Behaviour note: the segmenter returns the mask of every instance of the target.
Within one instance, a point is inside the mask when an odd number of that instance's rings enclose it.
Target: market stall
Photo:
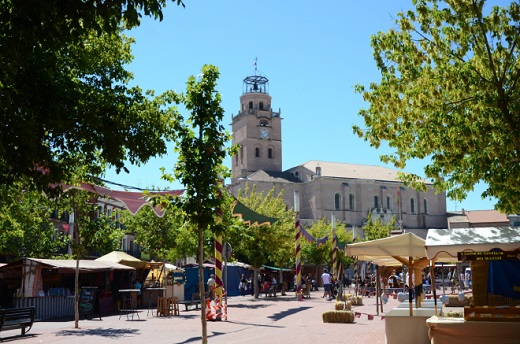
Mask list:
[[[520,227],[484,227],[486,228],[429,229],[426,241],[426,254],[429,259],[445,261],[469,261],[471,265],[473,300],[471,306],[464,307],[464,317],[456,318],[443,318],[433,317],[427,321],[432,343],[453,343],[455,338],[463,338],[472,343],[487,343],[491,341],[503,343],[516,343],[520,342],[520,272]]]
[[[345,251],[347,256],[354,256],[361,260],[370,261],[375,264],[388,266],[405,265],[408,267],[408,285],[422,285],[421,273],[424,268],[429,265],[429,261],[425,258],[424,240],[412,233],[405,233],[405,234],[369,241],[347,245]],[[427,328],[425,325],[426,320],[437,313],[436,303],[434,308],[425,308],[421,307],[421,297],[416,297],[415,308],[414,310],[411,295],[409,292],[409,299],[406,303],[408,309],[398,308],[391,310],[385,314],[385,334],[387,343],[429,343]],[[413,276],[415,276],[415,281],[411,281]]]
[[[0,267],[0,285],[2,286],[3,296],[8,295],[9,297],[4,307],[19,307],[36,306],[36,319],[40,320],[74,315],[74,275],[78,264],[76,260],[62,260],[25,258]],[[113,305],[113,293],[128,281],[135,269],[127,266],[112,262],[102,262],[90,260],[79,260],[79,287],[86,286],[96,286],[99,291],[97,295],[101,312],[111,312]]]

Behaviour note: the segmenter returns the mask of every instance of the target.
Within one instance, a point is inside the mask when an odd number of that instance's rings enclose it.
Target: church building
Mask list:
[[[292,208],[294,203],[294,192],[298,191],[300,206],[300,218],[303,224],[307,225],[321,218],[331,220],[331,215],[335,214],[336,221],[346,223],[349,229],[361,228],[366,221],[370,211],[373,219],[378,218],[387,223],[394,215],[396,220],[396,233],[413,232],[425,238],[428,228],[446,228],[446,192],[441,192],[437,194],[431,182],[426,181],[427,191],[421,192],[406,186],[397,179],[398,170],[384,167],[312,160],[283,170],[282,123],[281,110],[273,111],[272,98],[269,93],[269,80],[255,71],[254,75],[248,76],[243,80],[243,92],[240,98],[240,112],[232,117],[232,143],[239,146],[239,151],[232,159],[232,179],[228,187],[230,192],[236,196],[239,190],[256,184],[257,191],[266,193],[274,187],[276,196],[283,190],[285,202],[288,208]]]

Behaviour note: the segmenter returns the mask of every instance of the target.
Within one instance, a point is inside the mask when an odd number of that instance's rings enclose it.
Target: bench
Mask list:
[[[0,309],[0,332],[4,331],[9,330],[21,329],[21,335],[24,336],[31,328],[34,322],[35,314],[35,306],[31,307],[15,308],[4,309]]]
[[[190,300],[184,300],[177,302],[180,304],[181,304],[185,306],[185,310],[188,311],[190,306],[195,306],[195,309],[198,310],[200,303],[200,297],[198,293],[192,293],[191,298]]]

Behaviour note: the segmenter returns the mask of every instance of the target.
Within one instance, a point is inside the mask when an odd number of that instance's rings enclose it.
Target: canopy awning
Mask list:
[[[406,234],[397,235],[385,238],[346,245],[344,253],[348,256],[357,256],[359,260],[371,261],[378,265],[393,266],[404,264],[408,264],[409,258],[422,258],[426,256],[425,247],[425,240],[412,233],[404,233]]]
[[[243,220],[243,222],[251,226],[254,225],[260,226],[265,225],[271,226],[275,222],[279,219],[278,218],[274,218],[263,215],[256,212],[249,208],[239,201],[235,200],[232,206],[232,216],[239,217]]]
[[[135,270],[134,268],[124,265],[112,262],[103,262],[92,260],[79,260],[79,272],[97,272],[119,270]],[[49,269],[58,270],[59,273],[72,273],[76,271],[76,267],[77,261],[75,260],[37,259],[39,258],[24,258],[27,260],[36,262]],[[5,270],[19,268],[25,264],[23,259],[8,264],[1,267],[0,268]]]
[[[147,267],[149,263],[141,260],[121,251],[113,251],[105,255],[96,259],[95,261],[119,263],[128,266],[138,269],[143,269]]]
[[[426,248],[426,255],[428,259],[433,260],[447,262],[454,262],[458,261],[457,254],[459,252],[489,251],[493,249],[499,249],[503,251],[512,251],[520,249],[520,227],[509,227],[494,227],[442,229],[429,229],[427,235],[425,244]]]

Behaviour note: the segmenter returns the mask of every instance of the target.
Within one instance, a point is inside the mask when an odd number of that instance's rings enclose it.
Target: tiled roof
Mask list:
[[[504,222],[505,224],[509,224],[509,220],[507,217],[507,215],[495,210],[475,210],[473,211],[465,211],[465,214],[468,219],[470,223],[491,223]]]
[[[328,162],[312,160],[299,165],[311,171],[315,172],[317,167],[320,167],[322,176],[358,179],[370,180],[393,181],[399,181],[397,177],[399,171],[398,170],[385,167],[369,165],[365,165],[342,163]],[[424,181],[428,184],[432,184],[429,181]]]
[[[297,182],[301,182],[290,173],[288,172],[268,171],[260,170],[253,173],[246,178],[253,181],[276,182],[284,183]]]

